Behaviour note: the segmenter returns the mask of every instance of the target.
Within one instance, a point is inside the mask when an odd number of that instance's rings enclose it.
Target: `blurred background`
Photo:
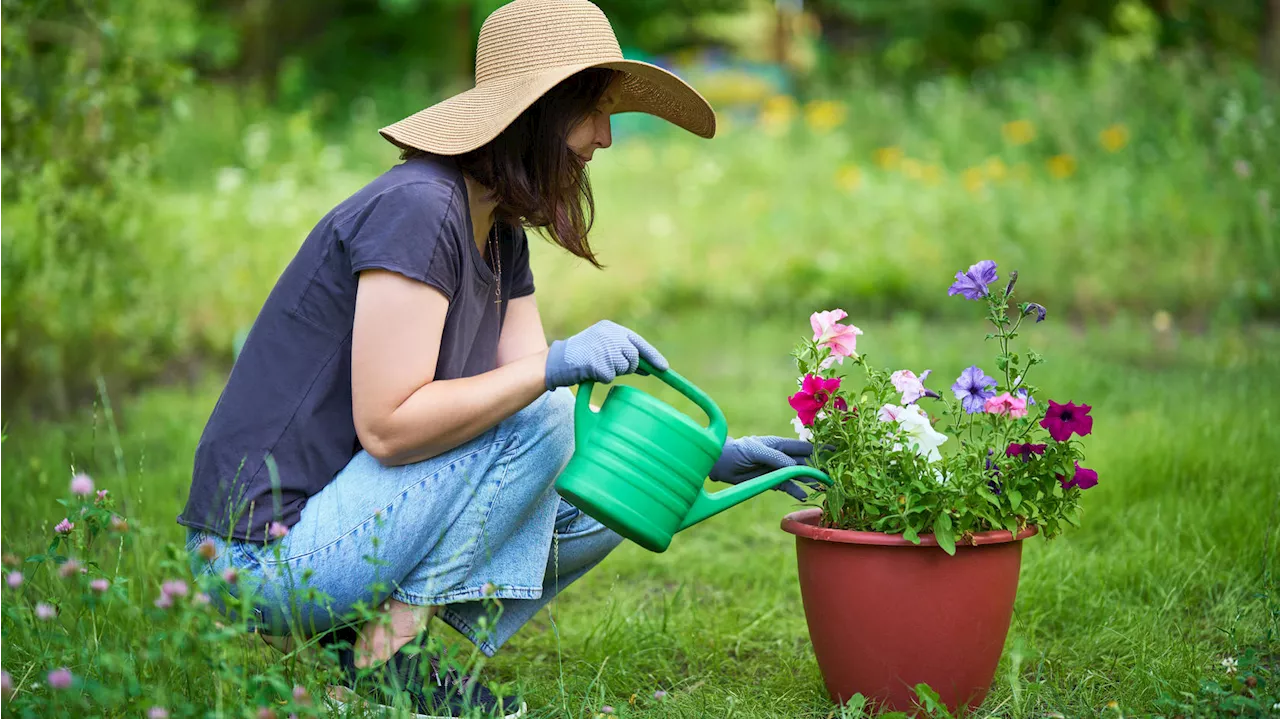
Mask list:
[[[693,314],[744,323],[841,305],[856,318],[943,320],[961,308],[942,292],[955,271],[988,256],[1021,271],[1056,317],[1080,323],[1126,321],[1159,332],[1273,321],[1280,315],[1280,148],[1275,87],[1280,73],[1280,3],[1275,0],[601,0],[627,55],[671,68],[697,86],[720,113],[720,134],[706,143],[644,116],[615,117],[615,146],[592,164],[599,218],[592,238],[607,269],[601,273],[540,242],[533,243],[540,300],[551,336],[572,332],[601,317],[648,328]],[[155,383],[221,376],[272,284],[313,224],[330,208],[397,160],[376,129],[471,85],[475,39],[485,16],[501,3],[485,0],[99,0],[3,1],[3,400],[5,417],[62,415],[92,399],[100,386],[129,390]]]

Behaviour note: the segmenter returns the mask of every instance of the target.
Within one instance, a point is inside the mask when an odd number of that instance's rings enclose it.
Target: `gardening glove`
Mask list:
[[[642,357],[658,370],[668,370],[668,363],[660,353],[636,333],[611,321],[603,320],[565,340],[556,340],[550,346],[545,369],[545,383],[548,390],[576,385],[584,381],[610,383],[618,376],[637,372]]]
[[[807,463],[813,452],[813,447],[808,441],[774,436],[748,436],[737,439],[730,438],[726,441],[720,457],[709,472],[709,479],[735,485],[781,468]],[[794,479],[774,487],[801,501],[807,499],[807,493]],[[813,480],[799,480],[812,485]]]

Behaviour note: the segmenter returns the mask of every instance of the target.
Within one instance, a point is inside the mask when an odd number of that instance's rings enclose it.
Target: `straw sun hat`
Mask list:
[[[516,0],[494,11],[484,22],[478,40],[474,88],[447,99],[380,130],[382,137],[403,148],[415,148],[438,155],[458,155],[474,150],[493,139],[548,90],[574,74],[588,68],[607,68],[623,72],[622,93],[614,112],[643,112],[658,116],[706,139],[715,133],[715,115],[709,104],[697,91],[670,72],[649,63],[624,60],[611,25],[600,9],[586,0]]]

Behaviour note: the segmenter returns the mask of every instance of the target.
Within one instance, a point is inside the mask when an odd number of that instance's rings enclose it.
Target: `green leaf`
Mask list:
[[[919,544],[920,540],[919,535],[916,529],[910,526],[908,526],[903,532],[903,537],[914,544]]]
[[[950,555],[954,555],[956,550],[954,533],[950,516],[944,512],[938,515],[934,523],[934,534],[940,547]]]
[[[1017,510],[1021,503],[1022,497],[1020,492],[1015,489],[1009,489],[1008,494],[1010,501],[1011,509]]]

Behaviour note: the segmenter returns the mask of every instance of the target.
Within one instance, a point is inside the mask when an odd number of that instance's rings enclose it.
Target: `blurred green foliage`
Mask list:
[[[616,146],[592,165],[600,213],[595,240],[610,271],[590,272],[539,242],[534,258],[549,329],[566,332],[600,317],[645,323],[684,310],[793,313],[844,303],[851,312],[946,314],[938,293],[917,281],[996,255],[1036,273],[1054,310],[1090,318],[1159,311],[1193,319],[1277,317],[1280,264],[1275,90],[1254,66],[1278,26],[1255,3],[1088,1],[1059,6],[1010,0],[945,0],[892,4],[877,0],[810,0],[803,5],[821,49],[815,72],[799,84],[810,104],[774,94],[789,84],[775,68],[732,61],[735,49],[765,54],[796,4],[753,0],[601,0],[629,54],[678,65],[722,110],[722,134],[710,144],[669,131],[652,118],[619,117]],[[193,361],[223,363],[307,230],[331,207],[395,161],[395,151],[375,134],[378,128],[469,84],[475,33],[498,0],[318,0],[309,4],[274,0],[94,0],[31,3],[3,0],[3,373],[5,410],[63,411],[104,375],[113,387]]]
[[[181,318],[169,311],[168,293],[180,291],[180,284],[158,277],[174,268],[174,248],[144,227],[151,199],[152,146],[191,74],[183,62],[195,42],[197,18],[187,5],[169,0],[95,0],[35,3],[6,0],[3,4],[3,263],[3,379],[6,403],[38,397],[64,409],[69,401],[69,377],[92,381],[92,372],[105,367],[140,371],[155,366],[154,356],[180,350]]]

